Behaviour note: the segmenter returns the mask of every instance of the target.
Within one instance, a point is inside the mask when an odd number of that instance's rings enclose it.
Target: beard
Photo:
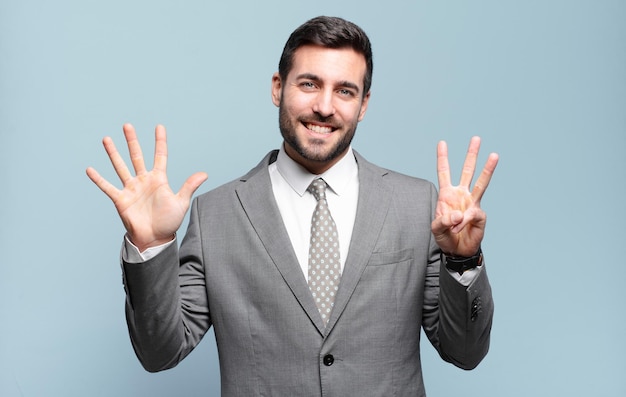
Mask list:
[[[284,141],[296,151],[301,156],[305,159],[314,162],[325,163],[336,159],[348,149],[355,134],[357,126],[357,122],[355,122],[346,129],[338,141],[331,147],[327,149],[324,148],[324,141],[313,139],[308,140],[308,145],[299,138],[296,132],[297,125],[294,123],[319,122],[328,123],[336,127],[340,125],[334,121],[332,117],[323,117],[315,113],[309,116],[300,116],[294,122],[290,117],[282,101],[279,107],[279,128]],[[332,132],[336,134],[341,132]]]

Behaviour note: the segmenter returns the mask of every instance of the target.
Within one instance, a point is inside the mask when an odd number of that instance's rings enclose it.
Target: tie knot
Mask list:
[[[313,181],[309,186],[307,190],[313,194],[315,197],[317,201],[326,199],[325,194],[327,186],[326,182],[321,178],[318,178]]]

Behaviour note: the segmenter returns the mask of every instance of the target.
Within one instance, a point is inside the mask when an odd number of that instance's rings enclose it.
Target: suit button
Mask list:
[[[482,310],[481,305],[481,299],[482,298],[478,297],[474,299],[472,303],[471,314],[470,321],[475,322],[481,310]]]
[[[323,361],[323,362],[325,366],[329,366],[333,365],[334,361],[334,359],[333,355],[329,354],[328,354],[324,356]]]

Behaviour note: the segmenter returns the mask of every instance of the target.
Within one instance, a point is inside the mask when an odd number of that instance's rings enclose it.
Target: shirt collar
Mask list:
[[[312,174],[287,155],[282,145],[276,161],[277,170],[294,191],[302,197],[312,181],[318,178],[323,178],[332,191],[340,196],[345,190],[352,178],[356,178],[358,174],[358,168],[351,145],[348,149],[347,153],[331,168],[322,174],[318,175]]]

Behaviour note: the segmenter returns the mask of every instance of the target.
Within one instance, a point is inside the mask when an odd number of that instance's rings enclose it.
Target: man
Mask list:
[[[283,147],[268,154],[259,165],[240,178],[194,199],[187,233],[179,249],[175,235],[189,206],[192,194],[207,177],[203,172],[192,175],[176,195],[168,185],[166,174],[166,134],[163,126],[157,126],[154,168],[148,172],[132,125],[123,127],[136,177],[132,176],[109,137],[102,142],[125,189],[118,190],[91,168],[86,171],[91,180],[113,200],[127,231],[122,255],[125,286],[127,320],[136,354],[148,372],[176,366],[199,342],[210,326],[214,326],[220,362],[222,394],[226,396],[276,395],[281,396],[354,396],[425,395],[419,356],[420,327],[444,359],[466,370],[477,366],[488,350],[493,308],[491,292],[480,248],[487,219],[479,204],[499,158],[491,154],[473,189],[469,191],[481,140],[471,139],[459,186],[451,186],[446,144],[438,145],[439,196],[431,183],[382,169],[370,163],[350,148],[350,142],[368,107],[372,70],[371,42],[359,27],[340,18],[318,17],[295,29],[285,46],[278,71],[272,78],[272,100],[278,108]]]

